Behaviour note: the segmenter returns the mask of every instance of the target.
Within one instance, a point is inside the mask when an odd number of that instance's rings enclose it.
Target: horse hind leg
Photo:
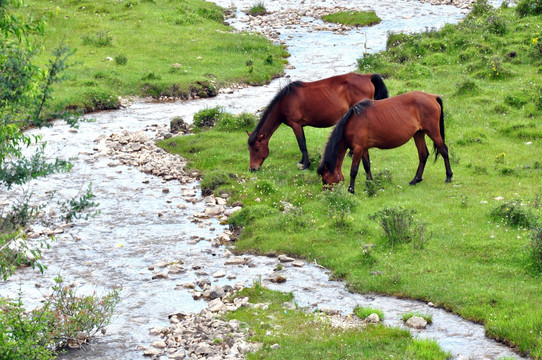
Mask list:
[[[437,159],[438,154],[440,154],[443,158],[446,171],[446,178],[445,182],[450,183],[453,175],[450,164],[448,148],[440,136],[439,136],[436,141],[434,139],[434,147],[436,152],[435,155],[435,162]]]
[[[448,152],[448,147],[443,143],[441,148],[439,148],[439,151],[444,161],[446,172],[446,178],[445,182],[450,183],[453,175],[450,164]]]
[[[429,156],[429,152],[426,145],[425,138],[425,133],[419,130],[414,136],[415,143],[418,150],[419,159],[419,163],[414,179],[408,184],[415,185],[424,180],[422,178],[427,159]]]

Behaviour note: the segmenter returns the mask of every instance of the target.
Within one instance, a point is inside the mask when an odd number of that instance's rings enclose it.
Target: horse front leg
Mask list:
[[[306,144],[306,140],[303,127],[299,125],[294,125],[296,126],[292,126],[292,128],[296,137],[298,144],[300,150],[302,154],[302,157],[298,164],[299,168],[304,170],[309,168],[310,164],[310,162]]]
[[[360,162],[361,159],[366,173],[367,180],[372,180],[372,177],[370,169],[370,163],[368,151],[364,150],[365,151],[357,151],[359,152],[354,151],[350,174],[350,182],[349,186],[348,191],[353,194],[355,193],[355,180],[357,176]]]

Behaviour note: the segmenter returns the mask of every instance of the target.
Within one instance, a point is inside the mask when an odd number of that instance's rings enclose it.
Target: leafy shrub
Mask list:
[[[382,310],[372,308],[356,306],[353,311],[354,314],[361,319],[365,319],[370,315],[374,313],[375,313],[379,316],[380,320],[384,320],[384,314]]]
[[[469,13],[469,17],[477,17],[489,13],[492,9],[491,5],[489,4],[487,0],[476,0],[476,1],[473,5],[471,12]]]
[[[398,208],[396,209],[386,208],[368,217],[371,219],[378,222],[384,231],[386,236],[385,238],[389,246],[394,247],[399,244],[404,243],[411,243],[415,249],[422,249],[424,245],[430,237],[426,237],[426,225],[415,221],[413,215],[416,211]]]
[[[524,17],[530,15],[538,15],[542,13],[542,2],[539,0],[522,0],[517,3],[516,10],[517,14],[521,17]]]
[[[370,53],[364,53],[362,57],[357,60],[358,69],[363,72],[364,72],[371,69],[375,69],[384,64],[384,62],[381,55],[377,53],[372,54]]]
[[[521,203],[521,202],[517,200],[515,201],[505,202],[492,210],[490,216],[496,221],[500,221],[506,223],[507,225],[519,228],[530,228],[536,224],[536,218],[529,210],[526,205]]]
[[[217,107],[204,109],[196,113],[193,118],[193,123],[194,127],[198,129],[205,128],[210,128],[215,126],[216,122],[220,119],[220,115],[222,111],[218,105]]]
[[[265,205],[252,205],[254,206],[245,207],[239,211],[230,216],[227,222],[234,227],[244,227],[248,225],[257,219],[262,218],[271,217],[279,214],[278,210],[269,206]]]
[[[365,180],[365,190],[368,196],[376,196],[379,191],[384,190],[387,185],[392,183],[392,175],[388,170],[384,170],[373,175],[373,180]]]
[[[326,191],[324,197],[329,215],[332,219],[333,224],[337,227],[346,227],[348,224],[348,219],[352,211],[356,208],[357,204],[355,197],[348,193],[346,188],[342,183]]]
[[[220,130],[229,131],[245,130],[249,131],[253,129],[255,125],[257,118],[254,114],[248,113],[243,113],[236,115],[231,114],[222,112],[219,116],[219,119],[215,127]]]
[[[117,65],[126,65],[128,60],[128,58],[124,55],[120,54],[120,55],[115,56],[114,60]]]
[[[55,359],[57,351],[67,346],[74,347],[79,347],[87,342],[109,323],[119,299],[118,291],[114,290],[101,298],[95,294],[88,296],[78,296],[72,287],[62,285],[62,278],[55,278],[56,285],[52,286],[52,294],[47,298],[42,307],[28,312],[24,309],[21,299],[13,300],[0,299],[0,358],[8,360],[25,359],[35,359],[44,360]]]
[[[504,35],[507,31],[507,24],[506,20],[502,17],[494,15],[490,15],[487,19],[487,27],[488,31],[492,33],[500,36]]]
[[[102,110],[117,109],[120,107],[120,103],[118,99],[115,94],[108,90],[101,88],[95,88],[97,89],[88,90],[85,94],[84,106],[84,110],[87,112]]]

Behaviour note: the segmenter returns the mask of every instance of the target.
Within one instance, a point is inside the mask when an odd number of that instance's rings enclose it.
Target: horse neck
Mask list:
[[[348,148],[346,145],[344,138],[339,142],[338,147],[337,158],[336,162],[335,171],[341,171],[343,162]]]
[[[262,118],[262,122],[261,126],[258,131],[258,136],[264,135],[264,139],[268,140],[272,135],[278,128],[282,122],[280,119],[279,113],[277,110],[277,106],[276,106],[267,114],[266,114],[265,118]]]

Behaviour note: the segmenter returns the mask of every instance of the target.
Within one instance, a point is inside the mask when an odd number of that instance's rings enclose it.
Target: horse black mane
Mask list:
[[[266,121],[271,111],[283,97],[287,95],[296,88],[302,86],[302,81],[295,81],[290,83],[281,89],[268,105],[262,116],[260,120],[251,134],[248,140],[248,144],[251,145],[256,141],[259,132],[263,125]]]
[[[317,170],[317,175],[322,175],[325,167],[333,174],[336,166],[338,155],[338,146],[343,137],[346,124],[354,114],[359,115],[365,113],[365,110],[373,104],[373,100],[363,100],[350,108],[339,121],[333,130],[327,142],[322,160]]]

